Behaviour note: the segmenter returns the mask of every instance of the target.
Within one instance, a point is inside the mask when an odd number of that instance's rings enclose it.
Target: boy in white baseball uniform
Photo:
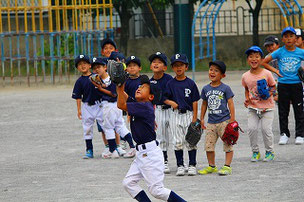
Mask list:
[[[163,154],[161,150],[157,145],[155,129],[155,120],[154,107],[152,103],[154,99],[159,100],[159,93],[154,85],[150,83],[149,78],[145,75],[141,75],[141,85],[135,93],[135,97],[136,101],[129,97],[124,90],[124,84],[116,89],[118,95],[117,106],[121,109],[127,111],[131,118],[131,129],[135,143],[137,143],[136,148],[137,149],[136,158],[133,162],[126,176],[123,181],[123,185],[126,190],[131,196],[133,198],[141,202],[150,202],[150,200],[143,189],[137,183],[142,179],[144,179],[152,196],[158,199],[171,202],[182,202],[186,201],[172,191],[164,187],[163,183],[164,175],[164,167]]]
[[[156,103],[155,113],[156,121],[157,128],[156,129],[157,141],[161,144],[159,145],[163,152],[165,164],[164,172],[169,175],[170,171],[168,164],[168,157],[167,153],[169,145],[170,137],[169,123],[170,117],[170,105],[166,105],[161,98],[160,102]],[[151,63],[149,68],[153,71],[153,75],[150,82],[156,85],[161,90],[163,99],[165,91],[167,86],[168,81],[173,79],[171,75],[164,73],[167,69],[167,56],[163,53],[157,52],[154,54],[150,55],[149,60]]]
[[[173,139],[173,144],[175,152],[177,163],[177,176],[185,176],[185,170],[183,156],[183,150],[185,146],[188,150],[189,160],[189,164],[188,175],[192,176],[196,175],[196,158],[197,146],[191,146],[185,141],[185,137],[188,128],[192,120],[193,123],[197,121],[198,101],[200,99],[199,92],[197,86],[194,81],[189,78],[185,76],[185,72],[188,68],[189,63],[186,54],[176,54],[171,57],[171,64],[172,68],[176,75],[174,79],[170,80],[167,84],[167,88],[165,94],[164,103],[172,107],[170,116],[170,120],[169,125]]]
[[[134,157],[136,152],[135,149],[130,131],[126,128],[125,123],[122,117],[122,111],[117,108],[117,99],[116,88],[115,84],[111,82],[110,78],[106,70],[107,69],[105,61],[101,58],[93,58],[92,68],[101,78],[106,90],[108,90],[113,94],[111,95],[104,94],[102,98],[102,116],[104,117],[102,120],[101,126],[106,136],[109,146],[109,152],[103,153],[102,157],[107,159],[110,158],[119,158],[118,153],[117,146],[115,140],[115,132],[117,133],[129,143],[130,149],[127,153],[123,155],[126,158],[130,158]],[[95,83],[99,90],[103,90],[102,86]]]

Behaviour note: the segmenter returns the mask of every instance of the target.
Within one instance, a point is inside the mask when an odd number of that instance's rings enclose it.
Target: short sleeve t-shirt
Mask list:
[[[130,116],[130,126],[132,134],[132,136],[134,140],[137,144],[142,144],[156,140],[155,125],[155,118],[154,107],[152,103],[150,102],[127,102],[127,109],[128,113]]]
[[[178,105],[178,109],[182,110],[186,110],[193,111],[193,102],[197,101],[200,99],[199,92],[197,86],[194,81],[190,79],[187,76],[187,78],[181,81],[175,78],[171,80],[167,83],[167,88],[164,96],[164,100],[168,99],[173,101],[177,103]]]
[[[229,86],[223,83],[220,83],[222,84],[216,87],[213,87],[209,84],[203,87],[202,91],[201,96],[202,99],[207,101],[208,105],[208,123],[214,124],[223,122],[230,119],[230,112],[227,105],[228,103],[228,99],[233,98],[234,94]]]
[[[272,58],[278,60],[279,70],[280,74],[284,77],[279,77],[278,80],[279,83],[290,84],[294,84],[299,83],[301,82],[297,74],[297,72],[301,65],[301,61],[304,60],[304,49],[297,48],[293,51],[289,51],[283,46],[271,54]]]
[[[273,86],[275,86],[276,83],[270,71],[266,70],[267,69],[262,69],[261,73],[257,74],[252,74],[249,69],[249,71],[245,72],[242,76],[242,84],[243,86],[248,88],[250,101],[249,106],[250,107],[261,109],[269,109],[274,108],[274,101],[272,96],[265,100],[260,99],[258,95],[257,85],[257,81],[263,79],[265,79],[268,87]]]

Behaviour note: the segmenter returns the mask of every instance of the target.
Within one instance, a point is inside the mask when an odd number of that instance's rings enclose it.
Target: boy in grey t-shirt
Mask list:
[[[201,109],[201,124],[203,129],[206,129],[205,146],[206,153],[209,165],[203,169],[198,171],[198,173],[203,175],[216,172],[221,175],[227,175],[232,173],[232,169],[230,166],[233,156],[233,147],[223,142],[224,150],[226,153],[225,165],[218,171],[215,165],[215,145],[219,137],[221,137],[224,133],[225,128],[229,122],[235,121],[235,110],[233,100],[234,94],[229,86],[221,82],[221,79],[225,77],[226,65],[221,61],[214,61],[209,63],[209,78],[211,81],[211,83],[203,87],[201,95],[203,101]],[[204,118],[207,110],[208,108],[208,123],[206,127],[205,125]]]

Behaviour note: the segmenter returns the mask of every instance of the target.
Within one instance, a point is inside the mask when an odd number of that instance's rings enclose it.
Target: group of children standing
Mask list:
[[[135,56],[130,56],[125,60],[122,54],[116,51],[116,44],[108,38],[102,46],[102,54],[110,59],[125,62],[129,77],[123,86],[117,87],[111,82],[106,72],[106,58],[94,58],[92,64],[84,54],[75,59],[75,65],[83,75],[76,81],[72,97],[77,100],[78,117],[83,120],[84,135],[87,147],[87,157],[93,156],[92,135],[92,125],[96,119],[103,129],[109,149],[106,157],[111,158],[119,156],[117,147],[120,138],[128,142],[130,147],[129,156],[136,153],[136,158],[133,162],[130,169],[123,182],[124,187],[132,197],[139,201],[149,201],[147,195],[137,184],[140,179],[144,178],[152,195],[157,198],[170,201],[184,201],[177,194],[163,187],[164,173],[170,173],[168,158],[169,139],[172,139],[177,168],[176,176],[190,175],[217,173],[221,175],[228,175],[232,173],[231,163],[233,156],[233,146],[223,143],[223,149],[226,154],[224,166],[218,169],[215,164],[215,145],[219,137],[221,137],[228,123],[235,121],[235,109],[233,100],[234,94],[229,86],[220,81],[226,76],[226,65],[221,61],[213,61],[209,63],[209,84],[204,86],[200,94],[196,83],[185,75],[189,65],[187,56],[183,54],[174,54],[170,59],[170,66],[175,74],[174,78],[165,72],[168,66],[167,55],[158,51],[149,57],[150,65],[153,75],[148,82],[145,75],[140,75],[141,65],[140,59]],[[278,40],[275,36],[266,37],[264,46],[270,54],[264,59],[263,51],[258,46],[252,46],[245,52],[250,70],[242,74],[242,84],[245,89],[245,100],[244,105],[248,110],[248,133],[252,150],[251,161],[256,162],[261,158],[257,138],[260,123],[266,153],[263,161],[272,161],[274,157],[273,145],[274,141],[272,126],[274,115],[275,99],[278,103],[281,136],[279,144],[286,144],[291,136],[288,127],[288,116],[291,102],[294,108],[296,124],[296,144],[304,144],[303,85],[296,73],[304,59],[303,41],[303,31],[297,31],[291,27],[287,27],[282,32],[282,41],[285,45],[279,49]],[[197,147],[190,146],[185,140],[186,131],[191,122],[196,122],[198,115],[198,101],[202,98],[202,104],[200,116],[202,129],[205,129],[205,150],[209,165],[201,170],[196,171],[196,163]],[[91,64],[93,72],[101,77],[101,84],[89,80]],[[128,130],[122,116],[122,110],[127,112],[132,134]],[[189,163],[184,163],[183,149],[187,149],[189,157]],[[204,120],[206,113],[208,114],[207,125]],[[83,116],[86,109],[90,117]],[[161,94],[160,99],[154,99],[157,94]],[[274,78],[270,71],[274,72],[278,76]],[[122,124],[116,125],[118,119]],[[300,49],[295,46],[301,43]],[[132,136],[136,143],[134,147]],[[80,111],[81,99],[83,104]],[[97,108],[101,108],[100,113]]]

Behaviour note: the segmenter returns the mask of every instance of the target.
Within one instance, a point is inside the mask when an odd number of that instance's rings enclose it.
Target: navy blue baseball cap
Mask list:
[[[164,53],[158,52],[155,53],[149,56],[149,60],[152,64],[152,62],[155,58],[159,58],[160,60],[164,62],[165,66],[167,66],[167,57]]]
[[[209,67],[212,65],[214,65],[218,67],[222,73],[223,74],[225,74],[226,70],[226,66],[224,62],[219,60],[217,60],[209,62]]]
[[[256,46],[251,46],[250,48],[246,50],[245,54],[248,56],[251,52],[258,52],[262,55],[260,56],[263,57],[263,52],[260,47]]]
[[[108,59],[111,60],[115,60],[116,62],[117,58],[121,61],[124,60],[125,60],[125,56],[121,53],[119,52],[113,51]]]
[[[116,50],[117,48],[116,43],[111,39],[109,38],[105,38],[107,39],[103,39],[101,42],[101,48],[105,48],[103,47],[107,44],[109,44],[113,45]]]
[[[141,85],[146,84],[148,84],[150,87],[150,94],[153,94],[154,95],[154,99],[153,99],[152,103],[155,104],[160,102],[162,93],[161,89],[156,85],[158,84],[152,83],[151,84],[149,77],[146,75],[141,75],[140,78]]]
[[[133,56],[130,56],[127,58],[125,64],[126,62],[126,65],[130,64],[132,62],[136,63],[140,68],[141,66],[141,62],[139,58],[135,56],[131,55]]]
[[[294,28],[289,26],[289,27],[284,28],[281,34],[283,36],[286,32],[290,32],[296,35],[296,32]]]
[[[77,66],[80,61],[84,61],[90,64],[91,64],[90,59],[88,56],[82,54],[78,56],[75,58],[75,66],[77,69]]]
[[[106,65],[108,60],[108,58],[103,57],[105,58],[98,58],[94,57],[92,60],[92,64],[91,65],[93,66],[97,64],[102,65]]]
[[[304,38],[304,33],[302,29],[295,29],[296,33],[297,38],[298,37],[302,37],[303,40]]]
[[[189,63],[187,56],[184,54],[176,54],[172,56],[170,60],[171,60],[171,66],[176,62],[181,62],[188,65]]]
[[[268,45],[275,44],[273,43],[279,44],[279,40],[278,37],[277,37],[273,35],[271,35],[267,36],[264,40],[264,47]]]

